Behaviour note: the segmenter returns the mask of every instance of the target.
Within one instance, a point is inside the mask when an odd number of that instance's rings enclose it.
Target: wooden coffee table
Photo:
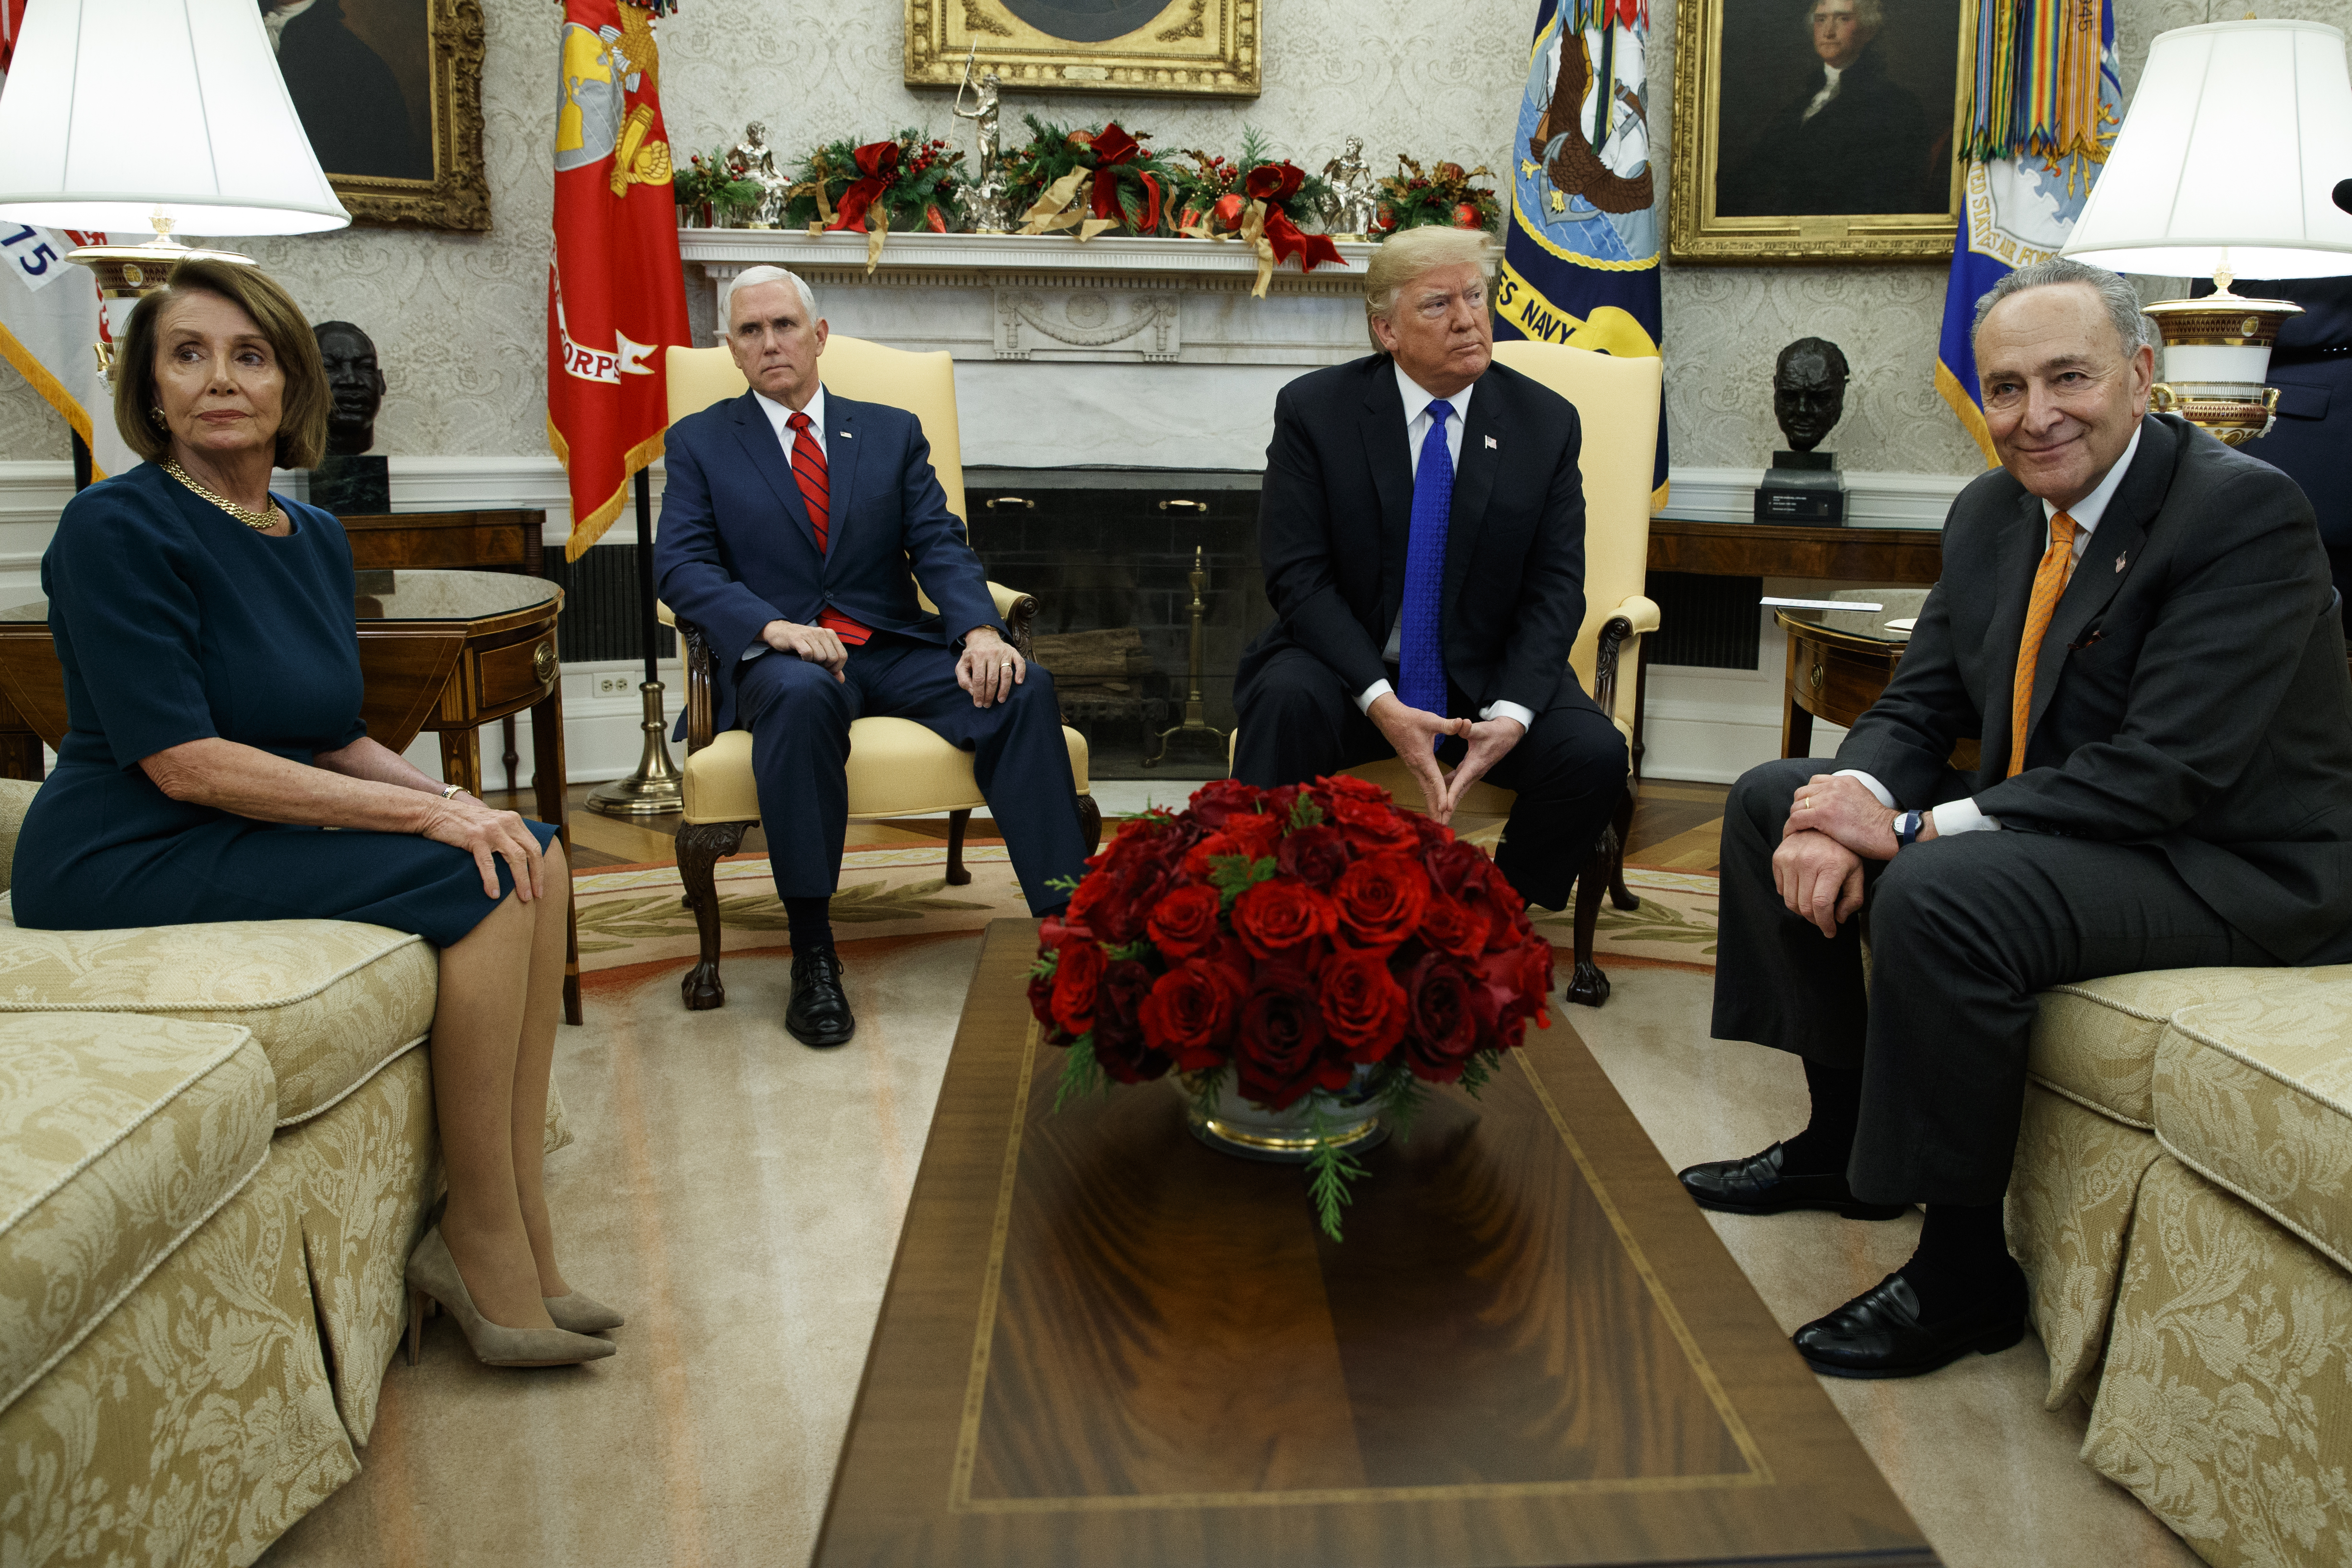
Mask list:
[[[1338,1246],[1318,1235],[1299,1171],[1214,1154],[1189,1137],[1174,1086],[1143,1085],[1050,1112],[1062,1053],[1038,1041],[1024,996],[1034,923],[992,924],[957,1037],[814,1561],[831,1565],[1381,1565],[1630,1563],[1932,1564],[1937,1559],[1560,1013],[1475,1102],[1447,1090],[1406,1142],[1375,1151]]]

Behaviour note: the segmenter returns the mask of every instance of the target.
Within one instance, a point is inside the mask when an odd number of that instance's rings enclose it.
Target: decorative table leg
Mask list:
[[[715,888],[716,859],[737,852],[751,824],[743,821],[684,826],[677,836],[680,877],[696,916],[700,958],[681,982],[682,995],[688,1010],[713,1010],[724,1005],[725,992],[719,973],[721,935],[719,902]]]

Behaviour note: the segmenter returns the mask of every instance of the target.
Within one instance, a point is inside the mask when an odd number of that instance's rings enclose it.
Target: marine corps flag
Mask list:
[[[1514,140],[1509,228],[1496,298],[1496,336],[1546,341],[1625,356],[1659,356],[1662,335],[1659,226],[1645,114],[1649,0],[1540,0]],[[1654,506],[1664,500],[1668,458],[1663,404],[1654,479]]]
[[[548,408],[549,443],[567,468],[573,519],[565,554],[573,561],[594,543],[623,507],[630,478],[662,454],[667,412],[663,349],[690,342],[671,187],[671,160],[657,97],[658,68],[651,9],[613,0],[566,0],[560,51],[559,110],[554,149],[554,246],[550,275]]]

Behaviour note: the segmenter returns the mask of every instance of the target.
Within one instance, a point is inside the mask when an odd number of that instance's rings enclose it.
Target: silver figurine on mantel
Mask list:
[[[1379,183],[1361,155],[1363,142],[1360,136],[1346,137],[1342,155],[1327,163],[1322,172],[1330,185],[1331,196],[1322,211],[1326,231],[1337,239],[1362,240],[1369,236],[1377,212]]]
[[[752,181],[761,186],[763,194],[751,214],[747,226],[754,228],[772,228],[781,225],[792,182],[778,170],[773,151],[766,140],[766,126],[761,122],[748,123],[744,140],[727,154],[728,170],[738,179]]]
[[[981,75],[976,84],[971,74],[976,57],[976,41],[968,55],[965,71],[950,112],[974,122],[977,142],[976,176],[965,193],[963,206],[972,230],[984,234],[1006,233],[1011,221],[1008,182],[1003,170],[1000,135],[1000,77],[992,68]],[[973,92],[973,106],[968,110],[964,107],[966,91]]]

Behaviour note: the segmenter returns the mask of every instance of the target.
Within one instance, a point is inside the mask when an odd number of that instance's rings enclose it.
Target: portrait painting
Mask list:
[[[488,228],[488,196],[481,162],[480,68],[483,29],[478,0],[258,0],[271,47],[295,110],[324,172],[355,220],[463,229]]]
[[[1266,0],[906,0],[906,84],[952,89],[963,80],[968,61],[974,79],[993,68],[1006,89],[1255,98],[1261,88],[1259,37]]]
[[[1974,20],[1967,0],[1689,0],[1678,29],[1669,253],[1679,260],[1916,259],[1948,255],[1958,205],[1960,170],[1953,153]]]

